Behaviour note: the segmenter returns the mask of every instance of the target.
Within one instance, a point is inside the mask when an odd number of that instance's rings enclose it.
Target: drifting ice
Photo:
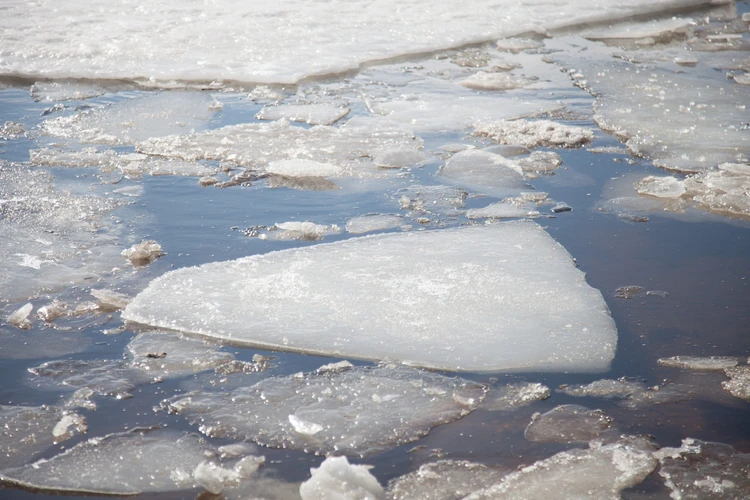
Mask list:
[[[586,284],[583,273],[576,269],[569,254],[535,223],[521,221],[485,226],[426,232],[377,235],[177,270],[156,279],[122,313],[126,320],[185,331],[244,344],[344,357],[396,360],[414,365],[450,370],[486,371],[567,371],[590,372],[607,370],[616,347],[616,328],[601,294]]]

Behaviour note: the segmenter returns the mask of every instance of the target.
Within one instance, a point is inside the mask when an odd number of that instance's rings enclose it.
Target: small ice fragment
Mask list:
[[[293,239],[307,241],[317,241],[328,235],[337,234],[341,231],[338,225],[322,225],[304,221],[306,222],[289,221],[291,222],[277,223],[270,229],[277,229],[277,231],[272,231],[268,234],[272,234],[274,239],[283,240],[289,240]]]
[[[218,451],[222,458],[236,458],[254,454],[258,452],[258,447],[251,443],[242,442],[219,446]]]
[[[654,386],[642,391],[632,393],[618,403],[619,406],[631,409],[640,409],[644,407],[653,405],[674,403],[691,399],[693,394],[689,386],[667,382],[663,383],[665,384]]]
[[[639,181],[634,184],[635,189],[639,194],[652,196],[658,198],[669,198],[676,199],[686,193],[686,189],[684,181],[678,179],[670,176],[664,177],[652,176],[648,176]]]
[[[140,197],[144,192],[143,186],[137,185],[129,186],[119,188],[114,190],[115,193],[125,196],[132,197]]]
[[[687,56],[682,57],[675,57],[674,62],[678,65],[686,67],[693,67],[697,65],[698,61],[697,57]]]
[[[202,462],[193,470],[193,478],[197,484],[201,486],[209,492],[215,495],[221,494],[226,486],[237,486],[240,482],[239,474],[235,471],[230,469],[226,469],[212,462]]]
[[[463,208],[468,192],[455,186],[446,186],[440,185],[434,186],[412,185],[408,187],[401,189],[394,193],[393,197],[398,200],[399,206],[404,210],[412,210],[422,212],[452,215],[458,214],[458,209]]]
[[[316,370],[316,373],[320,374],[329,373],[337,373],[349,370],[355,366],[348,361],[344,360],[339,362],[323,365]]]
[[[128,249],[122,251],[121,255],[127,258],[134,266],[138,267],[145,266],[153,262],[161,256],[165,255],[160,244],[153,240],[146,240],[142,242],[134,245]]]
[[[51,303],[41,307],[37,311],[37,317],[47,322],[51,322],[60,317],[68,315],[68,305],[56,299]]]
[[[500,202],[494,203],[482,208],[468,210],[466,214],[467,218],[471,219],[488,218],[525,218],[538,217],[539,213],[533,207],[525,206],[521,206],[511,201],[505,200]]]
[[[429,157],[422,151],[409,148],[399,148],[397,149],[388,149],[377,154],[373,160],[375,165],[380,168],[406,168],[418,166],[425,162]]]
[[[645,291],[645,288],[639,286],[632,285],[620,287],[615,290],[615,298],[628,299],[633,299],[637,295]]]
[[[90,292],[101,304],[107,308],[114,310],[124,309],[129,304],[132,299],[130,296],[110,290],[102,289],[91,289]]]
[[[537,40],[526,38],[512,37],[514,38],[507,38],[498,40],[496,43],[497,48],[502,51],[513,53],[518,53],[525,50],[542,48],[544,46],[543,42]]]
[[[589,384],[573,385],[560,385],[558,391],[571,396],[582,397],[595,397],[608,398],[625,397],[638,392],[644,391],[646,388],[644,383],[639,381],[633,381],[622,378],[616,380],[608,379],[604,379],[593,382]]]
[[[750,73],[744,73],[740,74],[735,74],[733,77],[734,81],[739,84],[746,85],[750,85]]]
[[[701,357],[689,356],[674,356],[669,358],[661,358],[657,360],[658,364],[666,367],[679,368],[697,371],[722,371],[726,368],[737,366],[738,362],[737,358],[722,356]]]
[[[648,296],[654,296],[666,298],[670,295],[669,292],[657,290],[650,290],[646,292],[647,297]]]
[[[389,499],[396,500],[451,500],[461,498],[474,491],[486,488],[500,481],[509,471],[504,468],[460,460],[442,460],[435,462],[423,464],[419,469],[399,477],[389,482],[387,495]]]
[[[220,182],[220,180],[215,176],[204,176],[199,179],[199,182],[200,186],[205,187],[209,186],[214,185]]]
[[[737,367],[725,368],[724,373],[731,379],[728,381],[722,382],[722,387],[728,392],[734,396],[750,402],[750,367],[746,366],[739,366]]]
[[[543,414],[536,413],[525,430],[524,436],[528,441],[537,442],[555,442],[559,443],[588,442],[596,438],[613,427],[613,419],[600,410],[591,410],[579,405],[560,405]]]
[[[385,496],[385,491],[374,476],[369,472],[370,466],[349,464],[347,457],[327,457],[318,468],[311,468],[311,478],[300,485],[300,495],[303,500],[355,499],[360,500],[383,500]]]
[[[547,399],[550,395],[550,389],[545,385],[538,383],[518,383],[516,384],[510,384],[495,389],[490,392],[481,406],[482,409],[492,411],[506,411],[529,405],[537,401]]]
[[[347,232],[354,234],[362,234],[375,231],[380,231],[399,227],[404,228],[403,218],[397,215],[377,214],[368,214],[361,216],[352,218],[347,221],[345,227]]]
[[[538,120],[534,121],[521,119],[513,121],[504,120],[495,122],[479,123],[475,125],[474,135],[487,137],[501,144],[516,145],[532,148],[540,146],[557,147],[578,147],[588,144],[593,138],[592,130],[582,127],[565,125],[547,120]]]
[[[560,202],[550,209],[553,213],[557,213],[568,212],[573,210],[573,208],[567,204],[563,202]]]
[[[336,176],[344,170],[340,167],[331,163],[327,163],[304,159],[289,159],[287,160],[279,160],[271,162],[266,168],[266,171],[271,174],[289,177],[323,177]]]
[[[460,82],[461,85],[476,90],[506,90],[519,89],[528,85],[532,82],[527,79],[511,75],[507,73],[491,73],[480,71]]]
[[[55,443],[59,443],[70,438],[77,433],[85,433],[88,429],[85,418],[75,413],[67,413],[62,418],[54,427],[52,430],[53,437],[55,438]]]
[[[537,173],[548,174],[556,170],[562,163],[562,159],[559,154],[549,151],[533,151],[528,158],[522,158],[517,160],[518,163],[526,173]]]
[[[33,303],[28,303],[23,306],[19,308],[7,317],[7,322],[12,325],[22,329],[27,329],[31,327],[31,322],[27,319],[30,314],[33,310]]]
[[[499,197],[515,194],[519,191],[531,189],[526,179],[521,168],[517,163],[502,156],[484,151],[476,150],[466,150],[456,154],[448,160],[444,166],[440,168],[438,175],[452,184],[456,184],[479,192]]]
[[[5,140],[18,138],[23,137],[26,133],[24,126],[20,123],[9,121],[5,121],[0,127],[0,138]]]
[[[303,420],[294,415],[291,414],[287,417],[295,432],[307,435],[314,435],[323,430],[324,429],[321,425]]]
[[[246,456],[237,462],[233,468],[236,473],[242,478],[247,478],[252,476],[265,462],[265,457],[261,456]]]
[[[127,347],[128,366],[158,377],[175,377],[223,367],[234,360],[233,354],[219,350],[216,346],[197,339],[184,338],[178,334],[163,332],[144,332],[132,339]]]

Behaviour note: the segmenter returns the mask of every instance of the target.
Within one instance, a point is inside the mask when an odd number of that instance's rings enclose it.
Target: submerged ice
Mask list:
[[[158,278],[129,304],[122,315],[127,320],[195,333],[234,342],[304,352],[378,360],[389,359],[420,366],[452,370],[483,371],[605,371],[608,367],[616,347],[616,328],[600,293],[587,285],[583,274],[574,267],[570,255],[539,226],[531,222],[515,222],[476,227],[416,233],[377,235],[178,270]]]

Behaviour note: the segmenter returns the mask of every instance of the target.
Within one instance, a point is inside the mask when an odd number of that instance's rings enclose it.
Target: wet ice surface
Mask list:
[[[411,499],[432,500],[455,500],[473,492],[491,486],[503,478],[509,471],[500,467],[489,467],[485,465],[468,461],[445,460],[424,464],[418,470],[402,476],[390,482],[387,492],[387,499],[392,500],[406,500]]]
[[[355,368],[340,372],[269,378],[249,387],[237,389],[229,393],[197,392],[167,400],[164,405],[171,411],[186,417],[208,436],[252,440],[265,446],[300,449],[312,453],[327,454],[335,452],[364,456],[404,443],[416,440],[434,426],[455,420],[475,409],[484,397],[485,389],[479,384],[406,368],[388,366],[372,369]]]
[[[592,410],[579,405],[561,405],[543,414],[534,414],[530,423],[523,434],[527,440],[537,442],[559,442],[563,443],[580,442],[588,442],[613,429],[613,419],[600,410]],[[613,431],[609,435],[616,435]]]
[[[519,221],[469,228],[375,236],[308,248],[274,253],[177,271],[158,278],[122,312],[126,320],[190,332],[237,343],[278,347],[282,349],[377,360],[390,359],[418,366],[467,371],[605,371],[614,354],[616,329],[600,293],[586,284],[583,275],[574,267],[569,254],[535,223]],[[500,318],[513,315],[514,321],[502,324]]]

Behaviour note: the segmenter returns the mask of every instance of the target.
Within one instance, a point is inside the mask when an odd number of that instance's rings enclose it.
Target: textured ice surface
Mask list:
[[[593,382],[589,384],[571,385],[566,385],[560,386],[559,391],[570,396],[585,397],[615,398],[620,397],[626,397],[632,394],[646,390],[645,383],[638,381],[628,380],[623,378],[615,380],[611,379],[604,379]]]
[[[402,217],[397,215],[379,214],[368,214],[362,216],[354,217],[348,220],[345,227],[347,232],[354,234],[361,234],[395,228],[404,228],[405,225]]]
[[[130,391],[137,386],[155,381],[149,375],[139,370],[130,367],[120,361],[102,360],[69,360],[49,361],[35,367],[29,368],[29,372],[42,378],[40,385],[54,385],[68,387],[72,389],[89,389],[98,394],[124,399],[131,397]]]
[[[728,381],[722,382],[722,387],[728,392],[734,396],[750,402],[750,367],[746,366],[738,366],[740,367],[725,368],[725,374],[731,379]]]
[[[666,177],[648,176],[639,181],[635,184],[635,188],[638,194],[652,196],[658,198],[678,198],[686,192],[684,181],[673,177]]]
[[[123,312],[124,319],[243,343],[311,353],[370,359],[390,359],[421,366],[453,370],[486,371],[606,371],[616,348],[616,328],[600,292],[586,285],[584,274],[576,269],[569,254],[535,223],[521,221],[438,231],[377,235],[177,270],[154,280]]]
[[[408,187],[398,190],[393,196],[398,202],[401,208],[405,210],[412,210],[418,212],[423,212],[439,214],[454,215],[463,207],[468,193],[464,190],[456,187],[440,185],[432,186],[412,185]]]
[[[524,435],[527,440],[534,442],[556,442],[560,443],[587,442],[595,439],[600,435],[613,428],[613,419],[600,410],[592,410],[579,405],[560,405],[543,414],[535,413],[530,423],[525,430]]]
[[[307,129],[291,125],[288,121],[280,120],[269,123],[257,123],[228,126],[206,132],[149,139],[135,145],[140,152],[192,161],[200,159],[222,161],[243,166],[266,167],[271,161],[290,160],[308,160],[335,165],[343,169],[355,170],[369,167],[375,168],[372,160],[378,153],[395,148],[417,150],[421,149],[423,142],[410,133],[391,129],[379,129],[351,126],[339,128],[321,125]]]
[[[198,435],[163,430],[110,434],[102,438],[93,438],[80,443],[61,454],[47,460],[41,460],[28,466],[0,471],[0,481],[19,486],[36,490],[85,494],[133,495],[140,493],[177,491],[194,487],[192,472],[213,450]]]
[[[318,468],[311,468],[312,477],[300,485],[300,493],[302,500],[345,500],[349,499],[368,500],[383,500],[385,496],[385,491],[374,476],[369,472],[370,466],[349,464],[347,457],[327,457]]]
[[[481,405],[481,409],[487,410],[506,411],[529,405],[535,402],[547,399],[550,395],[550,389],[541,383],[515,383],[492,389]]]
[[[317,224],[307,221],[303,222],[293,221],[288,222],[276,223],[273,227],[275,230],[268,233],[273,239],[286,240],[293,240],[316,241],[321,239],[325,236],[339,233],[341,231],[338,225],[327,225]]]
[[[488,487],[500,481],[507,473],[506,469],[460,460],[442,460],[422,465],[418,470],[399,477],[390,482],[386,493],[389,500],[457,500],[474,491]]]
[[[466,215],[469,219],[492,218],[528,218],[539,217],[538,206],[529,203],[519,204],[511,200],[505,200],[503,201],[494,203],[482,208],[468,210]]]
[[[707,442],[689,438],[684,439],[680,448],[665,448],[656,452],[660,462],[659,473],[672,492],[671,497],[680,500],[727,500],[745,498],[750,490],[750,454],[739,453],[732,447],[726,444]]]
[[[478,150],[467,150],[454,154],[438,172],[439,177],[450,183],[459,185],[468,189],[498,197],[516,194],[522,190],[534,189],[527,182],[520,166],[516,163],[500,155]]]
[[[319,104],[297,105],[286,104],[288,105],[267,106],[255,115],[257,119],[266,120],[273,120],[286,119],[296,122],[303,122],[312,125],[329,125],[346,116],[349,112],[349,108],[336,106],[331,104]]]
[[[8,324],[15,326],[22,329],[26,329],[30,328],[31,324],[28,318],[33,310],[33,303],[27,303],[16,310],[8,316],[6,320]],[[34,268],[38,268],[38,266],[33,266]]]
[[[501,144],[523,146],[527,148],[532,148],[540,146],[557,147],[579,147],[587,144],[593,139],[593,132],[588,128],[566,125],[547,120],[517,120],[513,121],[506,121],[479,123],[475,125],[474,134],[480,136],[489,138]]]
[[[562,452],[507,475],[501,481],[490,487],[467,495],[466,500],[502,499],[559,498],[582,498],[615,499],[620,498],[619,492],[642,482],[655,468],[657,464],[648,445],[635,438],[607,445],[592,443],[590,449],[576,449]]]
[[[527,50],[536,49],[540,48],[544,46],[543,42],[530,38],[512,37],[510,38],[505,38],[497,41],[496,45],[499,50],[507,52],[516,53]]]
[[[676,5],[695,5],[707,2],[700,0],[664,0],[657,2],[626,0],[614,4],[605,0],[577,1],[556,5],[540,0],[518,3],[505,0],[484,1],[472,0],[462,4],[463,14],[458,18],[454,5],[439,3],[425,10],[423,2],[386,0],[372,2],[338,0],[321,4],[300,1],[238,5],[227,0],[196,4],[176,1],[160,2],[113,2],[97,0],[93,2],[74,1],[61,6],[56,2],[42,2],[30,16],[26,5],[12,5],[5,9],[0,24],[4,37],[0,58],[0,75],[38,78],[79,78],[141,81],[146,85],[170,85],[171,80],[211,82],[215,80],[254,82],[294,83],[305,77],[342,72],[359,67],[362,63],[468,44],[556,26],[573,24],[592,19],[611,19],[645,11],[655,11]]]
[[[271,174],[279,175],[289,177],[322,177],[335,176],[341,172],[342,168],[336,165],[329,163],[324,163],[311,160],[299,159],[290,159],[286,160],[273,161],[267,166],[266,171]]]
[[[128,343],[129,365],[144,371],[154,376],[165,377],[185,375],[216,368],[231,362],[235,359],[231,353],[219,351],[216,347],[199,340],[183,338],[179,335],[168,333],[141,333]]]
[[[19,466],[29,461],[34,455],[43,451],[57,442],[63,441],[79,430],[85,431],[85,427],[79,427],[75,426],[67,432],[55,436],[53,432],[67,415],[65,411],[58,407],[50,406],[31,407],[23,406],[10,406],[0,405],[0,469]]]
[[[531,83],[529,80],[504,73],[488,73],[483,71],[479,71],[462,81],[460,85],[476,90],[508,90],[522,88]]]
[[[48,119],[40,125],[41,131],[46,134],[64,138],[77,139],[84,143],[94,143],[114,145],[129,144],[150,138],[182,133],[188,133],[208,120],[212,114],[211,105],[213,101],[205,92],[162,92],[126,100],[102,107],[81,111],[73,115]]]
[[[65,81],[40,81],[33,84],[30,91],[32,98],[36,101],[52,101],[81,100],[99,96],[105,93],[104,89],[98,86],[79,82]]]
[[[691,32],[690,27],[696,23],[690,19],[673,17],[675,18],[643,22],[621,23],[604,27],[600,27],[584,31],[581,35],[589,40],[604,41],[610,44],[619,44],[630,41],[642,46],[668,42],[675,39],[686,38]]]
[[[549,151],[533,151],[528,158],[522,158],[516,161],[526,174],[549,174],[556,170],[562,163],[562,159],[557,153]]]
[[[184,415],[206,435],[213,437],[253,440],[261,445],[296,449],[323,454],[335,452],[362,456],[384,450],[399,444],[413,441],[426,434],[434,426],[456,420],[476,408],[485,395],[485,388],[479,384],[408,368],[388,366],[376,368],[356,368],[340,372],[269,378],[249,387],[243,387],[227,393],[207,392],[194,392],[179,396],[165,402],[170,411]]]
[[[0,162],[0,260],[3,264],[3,270],[0,274],[0,303],[16,299],[26,299],[36,292],[57,290],[72,283],[80,283],[105,274],[121,262],[115,236],[109,233],[102,219],[121,203],[113,200],[91,195],[82,196],[70,194],[53,186],[51,177],[48,173],[19,165]]]
[[[645,383],[622,378],[617,380],[605,379],[582,385],[563,385],[557,390],[570,396],[585,397],[612,398],[621,398],[617,405],[631,409],[638,409],[652,405],[672,403],[690,399],[692,395],[691,387],[685,385],[668,382],[650,387],[646,387]]]
[[[722,356],[701,357],[689,356],[675,356],[668,358],[661,358],[657,360],[658,364],[669,367],[680,368],[696,371],[722,371],[726,368],[730,368],[736,366],[738,362],[737,358]]]

